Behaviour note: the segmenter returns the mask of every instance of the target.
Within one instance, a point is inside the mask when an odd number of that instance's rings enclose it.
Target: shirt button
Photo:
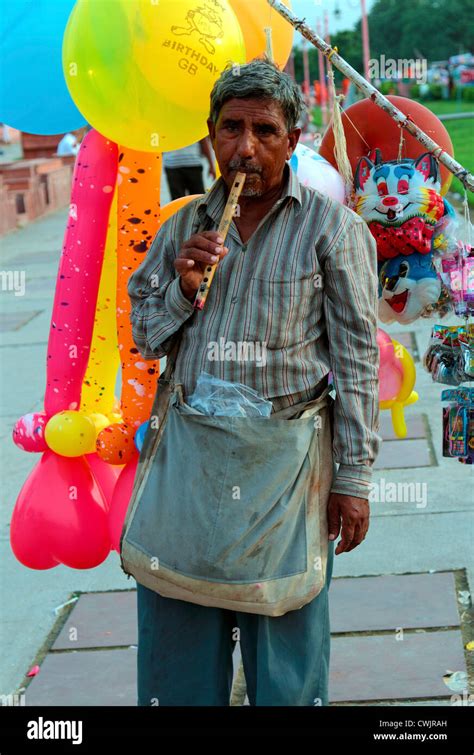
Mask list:
[[[242,252],[245,252],[247,250],[247,246],[246,244],[242,246]]]
[[[237,297],[235,296],[234,295],[231,299],[231,303],[235,303],[237,301]]]

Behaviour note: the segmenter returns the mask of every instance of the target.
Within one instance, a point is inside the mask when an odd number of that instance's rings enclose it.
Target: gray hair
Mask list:
[[[305,103],[299,87],[289,75],[280,70],[276,64],[267,59],[256,58],[243,65],[229,63],[214,84],[210,97],[210,118],[215,125],[221,109],[225,102],[233,98],[241,98],[270,99],[279,103],[282,109],[288,132],[295,128],[301,115],[305,108]]]

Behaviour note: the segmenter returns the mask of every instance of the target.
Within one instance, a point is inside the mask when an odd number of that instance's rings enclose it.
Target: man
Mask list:
[[[239,634],[250,705],[327,705],[330,645],[328,602],[335,538],[342,533],[335,554],[351,551],[365,539],[369,522],[368,499],[372,464],[378,452],[378,351],[376,341],[377,280],[375,242],[357,214],[298,182],[287,164],[301,135],[297,125],[304,103],[294,81],[269,61],[255,60],[235,70],[226,69],[213,87],[208,129],[222,176],[204,197],[191,202],[163,224],[144,262],[129,280],[134,341],[146,360],[168,354],[179,331],[183,333],[174,376],[189,396],[202,369],[224,379],[245,383],[273,402],[274,411],[314,398],[322,391],[332,368],[337,396],[334,407],[334,456],[339,465],[328,504],[329,542],[326,584],[320,594],[305,606],[277,617],[235,612],[168,599],[138,584],[138,705],[186,705],[228,705],[232,679],[232,652],[236,628]],[[222,337],[228,341],[261,341],[266,347],[266,364],[208,359],[208,345]],[[216,230],[237,171],[246,172],[245,184],[224,246]],[[204,309],[196,312],[192,304],[206,265],[219,261]]]
[[[199,194],[204,192],[202,161],[202,155],[207,159],[209,174],[214,180],[216,176],[212,155],[209,144],[209,136],[196,143],[180,149],[163,153],[163,161],[172,200],[190,194]]]

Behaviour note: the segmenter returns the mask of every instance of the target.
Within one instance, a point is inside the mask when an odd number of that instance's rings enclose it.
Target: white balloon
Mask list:
[[[305,186],[316,189],[323,194],[330,197],[343,204],[345,200],[345,195],[344,182],[341,176],[335,168],[326,160],[316,152],[310,148],[301,144],[297,144],[295,151],[289,161],[290,168],[294,171],[299,181]]]

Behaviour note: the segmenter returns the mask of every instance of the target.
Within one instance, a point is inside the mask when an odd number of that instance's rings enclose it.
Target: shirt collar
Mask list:
[[[206,214],[213,219],[219,221],[224,210],[226,200],[225,189],[225,184],[221,175],[214,183],[207,193],[202,197],[198,204],[197,212],[200,218]],[[284,179],[284,187],[281,194],[272,209],[274,209],[286,202],[289,196],[295,200],[295,210],[297,213],[301,210],[302,202],[300,184],[295,174],[286,162],[283,173]]]

